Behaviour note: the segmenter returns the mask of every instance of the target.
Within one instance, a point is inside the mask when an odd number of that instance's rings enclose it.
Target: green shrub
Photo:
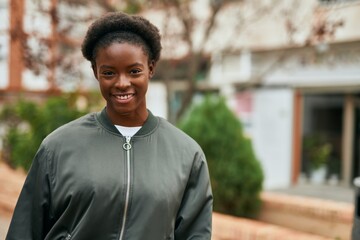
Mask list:
[[[260,206],[260,199],[259,195],[262,188],[263,174],[260,164],[256,158],[252,146],[251,141],[244,136],[242,126],[239,120],[227,107],[224,99],[207,97],[201,104],[194,106],[187,116],[179,122],[179,127],[195,139],[200,145],[204,151],[208,162],[214,198],[214,211],[244,217],[255,217],[259,210]]]
[[[2,158],[12,166],[15,167],[21,167],[27,170],[30,168],[33,158],[42,141],[47,135],[60,126],[70,121],[79,117],[87,112],[86,110],[81,111],[76,109],[75,98],[70,95],[50,98],[43,104],[39,104],[21,99],[13,104],[5,105],[0,116],[0,122],[2,126],[5,126],[6,132],[3,138],[3,145]]]

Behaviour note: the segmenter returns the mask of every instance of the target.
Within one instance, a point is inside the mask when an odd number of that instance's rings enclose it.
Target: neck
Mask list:
[[[128,113],[118,114],[112,114],[111,112],[107,111],[107,114],[109,118],[114,125],[118,125],[126,127],[133,127],[142,126],[145,122],[147,119],[149,114],[146,108],[145,111]]]

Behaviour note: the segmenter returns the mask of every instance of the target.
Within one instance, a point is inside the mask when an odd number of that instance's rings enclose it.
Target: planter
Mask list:
[[[314,184],[321,184],[325,183],[326,177],[326,166],[324,165],[316,169],[314,169],[311,171],[310,178],[310,182]]]

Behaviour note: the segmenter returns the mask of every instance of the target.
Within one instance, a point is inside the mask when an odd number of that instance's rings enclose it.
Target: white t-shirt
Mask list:
[[[142,126],[131,127],[127,127],[118,125],[115,125],[115,126],[118,130],[123,136],[131,137],[135,135],[140,129]]]

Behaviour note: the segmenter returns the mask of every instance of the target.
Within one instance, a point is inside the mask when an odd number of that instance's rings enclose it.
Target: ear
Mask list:
[[[149,64],[149,78],[152,78],[154,76],[155,72],[155,70],[156,64],[154,60],[152,60]]]
[[[94,75],[97,80],[98,80],[97,69],[96,70],[96,65],[97,64],[93,63],[91,65],[93,72]]]

